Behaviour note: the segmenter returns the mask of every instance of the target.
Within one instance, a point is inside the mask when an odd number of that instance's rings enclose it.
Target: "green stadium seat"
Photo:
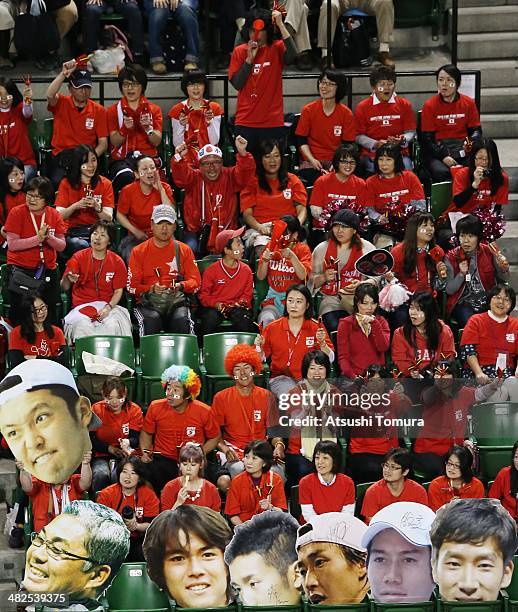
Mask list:
[[[304,604],[296,605],[289,605],[267,606],[247,606],[240,604],[238,608],[239,612],[304,612]]]
[[[436,612],[504,612],[505,608],[505,602],[503,597],[495,601],[466,602],[446,601],[442,600],[439,595],[436,599]]]
[[[215,262],[221,259],[222,258],[218,255],[207,255],[207,256],[203,258],[196,261],[201,276],[202,276],[206,269]]]
[[[200,371],[200,358],[197,338],[193,335],[185,334],[155,334],[142,337],[140,343],[140,355],[141,373],[139,372],[140,385],[139,394],[145,405],[149,404],[152,400],[164,397],[164,393],[160,380],[162,372],[172,364],[186,365],[198,372]]]
[[[437,220],[443,212],[448,208],[452,201],[452,182],[448,181],[446,182],[436,183],[432,183],[431,189],[430,212]]]
[[[177,612],[226,612],[224,611],[233,612],[238,612],[238,606],[235,602],[229,605],[224,607],[193,608],[186,608],[176,607],[174,604],[171,608],[172,611]]]
[[[518,424],[518,405],[508,402],[479,404],[473,407],[471,412],[472,418],[473,437],[479,457],[479,469],[481,477],[487,481],[495,478],[502,467],[509,465],[513,445],[517,438]]]
[[[172,609],[167,595],[152,582],[148,575],[145,563],[124,563],[105,593],[110,612],[168,612]]]
[[[80,376],[86,374],[82,357],[83,351],[98,355],[104,356],[124,364],[135,371],[137,370],[136,355],[132,338],[123,336],[91,336],[77,339],[75,343],[75,352],[74,350],[76,376]],[[135,398],[135,378],[131,376],[122,377],[127,386],[130,399]]]
[[[208,334],[204,336],[203,361],[203,373],[206,401],[210,401],[216,392],[225,388],[232,386],[233,382],[231,378],[226,374],[224,367],[224,360],[227,352],[234,346],[241,343],[253,345],[255,340],[256,334],[241,332],[224,332],[220,333]],[[256,384],[260,384],[260,386],[266,386],[265,376],[261,373],[255,377]]]
[[[367,598],[362,602],[354,604],[334,605],[310,604],[312,603],[306,602],[304,608],[305,612],[368,612],[369,608],[369,602]]]
[[[301,508],[299,501],[299,485],[295,485],[291,487],[290,494],[289,506],[290,514],[298,521],[300,521],[301,513],[302,513]]]
[[[432,36],[435,41],[438,38],[440,27],[444,12],[446,9],[444,0],[420,0],[417,2],[414,0],[398,0],[395,4],[395,28],[417,27],[428,25],[432,25]]]
[[[434,600],[432,598],[430,601],[422,602],[399,604],[393,603],[380,603],[375,601],[369,593],[370,608],[370,612],[434,612],[435,604]]]

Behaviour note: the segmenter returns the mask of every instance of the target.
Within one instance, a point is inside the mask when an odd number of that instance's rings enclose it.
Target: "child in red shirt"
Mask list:
[[[92,481],[92,473],[90,465],[92,453],[88,450],[83,457],[80,474],[73,474],[63,483],[52,485],[39,480],[26,471],[22,462],[18,461],[15,463],[20,471],[20,483],[23,490],[31,499],[34,519],[34,531],[38,532],[53,520],[57,515],[61,514],[65,506],[71,501],[81,499],[83,493],[89,489]]]
[[[245,228],[243,227],[238,230],[224,230],[216,236],[215,245],[216,251],[222,253],[222,258],[209,266],[205,271],[202,278],[201,288],[198,297],[203,308],[199,312],[202,336],[216,332],[224,320],[229,320],[232,325],[231,330],[238,332],[248,332],[253,330],[252,311],[251,311],[253,288],[253,275],[248,265],[242,263],[244,247],[241,238]]]
[[[244,459],[245,471],[235,477],[232,481],[226,500],[225,512],[233,525],[239,525],[255,515],[267,510],[275,510],[280,511],[288,509],[282,480],[279,475],[273,472],[271,468],[273,460],[273,450],[268,441],[256,440],[247,445],[244,451]]]
[[[180,471],[180,476],[166,484],[162,491],[160,502],[160,511],[173,510],[182,504],[204,506],[211,508],[217,512],[221,511],[221,499],[215,486],[203,477],[204,472],[205,456],[201,445],[188,441],[180,450],[178,462]]]

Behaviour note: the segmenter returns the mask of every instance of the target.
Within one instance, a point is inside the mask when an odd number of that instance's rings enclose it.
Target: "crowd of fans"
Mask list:
[[[518,340],[514,290],[508,285],[509,265],[487,233],[487,214],[498,216],[508,200],[508,182],[493,141],[483,137],[475,101],[458,92],[462,75],[454,65],[443,66],[437,70],[438,93],[424,103],[419,135],[412,104],[395,93],[396,73],[389,64],[375,68],[371,75],[372,94],[352,112],[341,101],[345,93],[345,75],[328,68],[318,78],[319,98],[303,107],[295,133],[300,164],[287,157],[282,92],[282,65],[297,50],[278,10],[272,16],[283,40],[274,38],[272,21],[248,23],[247,42],[233,50],[228,77],[238,93],[234,130],[235,164],[223,166],[221,106],[207,99],[207,78],[196,68],[197,51],[188,52],[192,70],[181,79],[185,98],[168,111],[174,152],[168,165],[163,144],[164,125],[160,108],[145,97],[147,77],[140,65],[127,65],[117,75],[122,98],[107,109],[90,99],[92,83],[89,71],[74,60],[66,62],[47,90],[48,108],[54,117],[51,155],[44,168],[38,168],[27,130],[33,115],[31,87],[20,92],[11,80],[0,78],[0,123],[3,135],[0,168],[1,233],[6,253],[5,291],[9,305],[8,367],[39,357],[67,364],[67,347],[80,337],[96,335],[141,336],[163,332],[196,334],[201,347],[206,334],[222,330],[257,332],[255,346],[235,345],[227,354],[224,366],[234,385],[201,403],[199,375],[184,364],[173,365],[162,374],[166,397],[151,402],[144,415],[120,378],[108,379],[93,410],[100,422],[92,433],[93,455],[85,453],[79,472],[63,484],[50,486],[29,475],[19,461],[21,489],[31,498],[36,529],[40,529],[68,503],[90,490],[100,502],[120,512],[132,534],[130,559],[142,559],[141,542],[151,520],[161,510],[192,504],[222,510],[235,526],[266,510],[286,510],[291,487],[298,484],[302,523],[326,512],[355,512],[355,484],[375,481],[356,510],[367,522],[383,507],[397,501],[420,502],[436,509],[454,497],[484,497],[484,485],[473,476],[471,447],[464,439],[469,408],[476,402],[515,399]],[[368,409],[371,415],[399,417],[421,402],[424,420],[411,451],[400,447],[397,428],[359,423],[347,427],[348,449],[347,475],[342,472],[341,428],[334,424],[336,409],[332,397],[387,393],[389,404]],[[413,167],[413,142],[421,141],[428,179],[453,181],[453,200],[440,219],[427,212],[424,188]],[[500,498],[516,519],[516,447],[511,466],[500,473],[488,494]],[[316,416],[314,406],[303,404],[309,392],[326,398],[317,415],[331,418],[318,428],[301,423],[278,429],[283,402],[288,396],[288,416]],[[159,32],[171,9],[152,2],[150,25]],[[61,320],[56,309],[60,289],[71,294],[71,307]],[[269,362],[268,389],[254,384],[265,360]],[[414,472],[431,482],[428,492],[410,477]],[[184,1],[185,19],[188,24],[197,3]],[[196,261],[208,255],[215,259],[201,273]],[[103,11],[103,3],[89,2],[91,16]],[[387,60],[388,48],[382,35],[380,52]],[[360,259],[372,263],[371,271],[357,265]],[[151,50],[154,72],[162,70]],[[19,525],[11,540],[19,544]],[[66,80],[69,95],[59,91]]]

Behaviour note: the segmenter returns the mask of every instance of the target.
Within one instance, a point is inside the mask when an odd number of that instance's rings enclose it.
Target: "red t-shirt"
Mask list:
[[[333,484],[327,486],[321,483],[316,472],[303,477],[299,483],[299,501],[300,505],[307,504],[311,504],[317,515],[333,512],[341,512],[343,507],[355,503],[355,488],[353,480],[349,477],[341,473],[337,473]],[[307,521],[302,516],[301,525]]]
[[[437,94],[427,100],[422,107],[421,128],[423,132],[434,132],[436,141],[447,139],[455,139],[462,140],[468,135],[468,128],[473,128],[480,125],[480,116],[474,100],[463,94],[459,94],[458,98],[451,103],[445,102],[441,96]]]
[[[314,185],[311,195],[310,204],[324,208],[332,202],[339,201],[341,208],[348,208],[348,205],[354,203],[364,204],[365,194],[365,181],[355,175],[351,175],[347,180],[343,182],[339,180],[334,172],[329,172],[328,174],[318,177]]]
[[[225,514],[231,517],[238,515],[243,522],[249,520],[253,516],[263,512],[259,505],[259,501],[266,498],[270,495],[272,505],[278,508],[287,509],[287,503],[282,480],[277,473],[270,471],[262,475],[258,487],[254,486],[252,479],[246,471],[239,474],[231,481],[231,485],[227,495],[225,510]]]
[[[288,183],[285,189],[281,191],[279,185],[279,180],[267,180],[273,192],[267,193],[260,188],[256,177],[242,190],[240,198],[240,207],[242,212],[246,211],[248,208],[252,208],[254,217],[259,223],[263,223],[276,220],[285,215],[292,215],[296,216],[296,211],[295,204],[300,204],[306,207],[307,197],[307,192],[304,186],[298,177],[292,173],[288,173]]]
[[[201,479],[203,480],[200,496],[196,499],[192,499],[197,495],[193,492],[190,492],[190,497],[185,500],[182,505],[193,505],[207,507],[219,512],[221,511],[221,499],[217,489],[213,484],[205,479]],[[182,476],[168,482],[162,490],[160,501],[160,511],[171,510],[177,499],[179,491],[183,487]]]
[[[333,111],[329,116],[324,113],[322,100],[318,99],[304,106],[295,132],[297,136],[305,136],[312,153],[315,158],[322,161],[331,161],[336,150],[343,140],[354,142],[356,136],[356,128],[352,111],[345,104],[337,103]]]
[[[16,106],[12,106],[8,111],[0,111],[0,158],[8,156],[13,156],[19,159],[25,165],[36,166],[36,162],[28,131],[28,125],[32,120],[32,116],[27,119],[23,116],[23,101]]]
[[[120,483],[115,483],[99,491],[96,498],[97,503],[102,504],[119,512],[126,506],[133,508],[137,522],[143,522],[143,518],[151,519],[157,516],[160,511],[158,498],[152,489],[144,485],[138,487],[136,493],[129,496],[124,496]],[[130,533],[132,538],[141,538],[145,535],[142,532],[134,531]]]
[[[20,238],[30,238],[36,236],[37,233],[31,219],[30,211],[27,206],[17,206],[9,212],[4,228],[7,233],[14,233]],[[7,263],[24,267],[36,269],[40,263],[40,251],[38,245],[30,248],[18,251],[7,250]],[[42,211],[34,214],[34,218],[38,229],[41,227],[43,215],[45,213],[45,222],[54,232],[56,236],[64,236],[66,230],[64,222],[58,212],[52,207],[46,206]],[[46,269],[56,269],[56,250],[48,245],[48,241],[43,242],[43,250]]]
[[[55,203],[56,209],[66,209],[86,196],[86,186],[82,185],[78,189],[74,189],[67,178],[63,178],[59,185]],[[114,209],[114,194],[111,181],[105,177],[100,176],[97,184],[93,190],[93,196],[97,205],[101,204],[103,208]],[[78,226],[89,226],[98,221],[98,214],[94,208],[85,208],[73,213],[65,222],[68,228]]]
[[[34,520],[34,531],[38,532],[51,522],[62,510],[62,498],[63,486],[69,487],[68,492],[68,497],[69,501],[80,500],[84,491],[79,484],[80,474],[73,474],[68,481],[66,485],[54,485],[54,490],[56,495],[57,507],[58,512],[56,514],[54,504],[51,498],[51,484],[43,482],[32,476],[32,490],[28,495],[31,500]]]
[[[392,178],[386,178],[381,175],[376,174],[368,178],[366,182],[365,199],[365,206],[374,206],[378,213],[384,213],[387,205],[396,203],[405,204],[409,204],[413,201],[424,200],[425,198],[423,187],[418,178],[413,172],[406,170],[397,174]]]
[[[283,257],[279,259],[272,259],[268,262],[267,275],[268,285],[277,292],[285,293],[294,283],[302,282],[295,273],[295,269],[291,262]],[[312,268],[312,254],[307,244],[301,243],[296,243],[291,249],[295,254],[304,268],[306,272],[305,280],[309,279]],[[267,304],[273,303],[273,297],[263,302],[263,307]],[[260,264],[264,261],[261,259]]]
[[[480,366],[495,366],[498,355],[502,354],[506,355],[507,367],[514,369],[516,365],[516,358],[518,354],[518,319],[509,316],[505,322],[499,323],[489,316],[488,312],[472,315],[463,331],[460,345],[474,344]]]
[[[226,443],[231,446],[242,460],[244,449],[248,443],[254,440],[265,440],[267,436],[267,425],[270,412],[275,404],[275,399],[270,391],[254,385],[251,396],[242,396],[237,390],[235,386],[222,390],[215,394],[213,398],[211,411],[217,424],[223,431],[223,437]]]
[[[491,195],[491,183],[489,178],[484,178],[480,183],[478,188],[473,194],[466,204],[459,208],[452,202],[446,212],[456,212],[469,213],[480,207],[490,209],[493,204],[500,205],[507,205],[509,201],[509,181],[507,173],[503,170],[503,183],[498,189],[495,194]],[[470,176],[470,171],[468,167],[456,166],[450,169],[453,179],[453,197],[464,191],[471,185]]]
[[[355,117],[358,134],[365,135],[377,141],[386,139],[390,136],[402,136],[405,132],[416,130],[415,114],[411,104],[407,99],[394,95],[391,101],[385,102],[372,95],[363,100],[356,106]],[[362,147],[361,153],[371,158],[375,157],[376,152]],[[402,154],[408,154],[408,149],[404,149]]]
[[[136,227],[142,231],[146,232],[148,236],[152,236],[151,227],[151,217],[154,207],[161,204],[161,197],[159,191],[153,188],[149,194],[143,194],[139,180],[135,181],[122,189],[119,196],[117,211],[127,216],[129,221]],[[174,202],[171,187],[166,183],[162,181],[162,184],[168,197],[173,204]]]
[[[402,493],[396,498],[389,489],[385,480],[381,479],[369,487],[366,491],[361,512],[368,524],[373,516],[381,509],[393,503],[400,502],[414,502],[428,505],[428,499],[426,490],[421,485],[409,478],[405,479]]]
[[[501,469],[498,473],[488,493],[488,497],[498,499],[501,501],[502,505],[511,515],[515,520],[518,515],[518,501],[515,496],[511,495],[511,483],[510,479],[511,473],[511,467],[508,466]]]
[[[427,252],[416,252],[416,264],[415,268],[409,276],[404,272],[404,263],[406,244],[402,242],[395,245],[391,252],[394,259],[394,264],[392,271],[399,281],[403,284],[413,293],[423,291],[433,293],[433,288],[432,284],[434,276],[434,271],[429,270],[426,263],[427,259]]]
[[[107,110],[107,120],[108,130],[110,134],[116,131],[120,133],[125,139],[123,143],[117,147],[110,145],[110,155],[112,159],[125,159],[127,155],[138,150],[141,154],[156,157],[158,152],[156,147],[151,144],[148,137],[140,123],[141,115],[150,114],[152,119],[150,128],[162,132],[163,119],[161,110],[159,106],[149,101],[145,97],[141,97],[138,106],[136,110],[131,109],[124,98],[111,106]],[[125,114],[131,116],[134,121],[134,127],[129,130],[123,125],[123,119]]]
[[[98,143],[99,138],[108,137],[106,110],[103,106],[89,99],[84,107],[80,109],[76,107],[71,97],[59,94],[55,106],[48,105],[47,109],[54,115],[53,135],[51,143],[53,149],[51,154],[56,155],[65,149],[75,147],[81,144],[91,145],[94,149]]]
[[[79,275],[79,279],[72,285],[72,301],[73,307],[95,301],[105,301],[109,303],[116,289],[123,289],[127,283],[127,268],[121,257],[112,251],[108,250],[105,258],[101,260],[93,258],[91,247],[85,249],[78,251],[69,259],[64,275],[72,272]]]
[[[235,124],[257,128],[280,127],[284,125],[284,118],[282,84],[282,72],[286,48],[283,40],[275,40],[271,46],[264,46],[260,47],[255,58],[251,73],[242,89],[238,90]],[[245,62],[248,46],[247,44],[241,44],[233,49],[228,74],[230,81]]]
[[[92,410],[101,420],[102,424],[95,432],[96,438],[102,443],[119,447],[119,438],[128,438],[130,430],[137,431],[141,431],[143,424],[143,416],[141,408],[135,403],[131,402],[123,407],[120,413],[116,414],[112,411],[105,401],[100,401],[92,405]],[[96,452],[96,456],[106,456],[105,454]]]
[[[481,498],[485,498],[485,488],[481,481],[477,478],[473,477],[470,483],[465,483],[459,488],[454,489],[451,485],[450,480],[444,475],[436,478],[429,484],[428,493],[429,507],[435,512],[441,507],[456,498],[464,499]]]
[[[178,459],[179,448],[188,441],[204,444],[208,439],[216,438],[220,433],[209,406],[197,400],[190,401],[185,412],[179,413],[169,406],[166,399],[152,401],[144,418],[143,431],[154,435],[154,451],[174,460]]]
[[[266,357],[271,357],[271,363],[270,367],[272,377],[286,374],[293,377],[297,381],[301,379],[301,370],[303,357],[308,352],[320,347],[315,335],[321,325],[313,319],[304,319],[301,329],[295,338],[289,327],[287,316],[272,322],[263,330],[264,341],[263,350]],[[326,343],[333,351],[334,347],[325,329]]]
[[[52,328],[54,333],[54,337],[50,339],[45,331],[36,332],[34,342],[30,343],[21,336],[21,326],[15,327],[9,335],[9,350],[17,350],[22,351],[23,355],[35,355],[38,357],[53,357],[57,356],[61,348],[67,344],[62,330],[53,324]],[[33,366],[37,369],[37,363]]]
[[[403,327],[396,329],[392,341],[391,353],[392,359],[397,367],[404,375],[408,375],[409,369],[417,361],[421,360],[417,369],[422,370],[432,363],[444,359],[449,359],[456,356],[453,334],[450,327],[439,320],[441,328],[437,350],[434,352],[429,350],[427,346],[427,340],[415,329],[415,338],[416,346],[411,346],[407,341],[403,332]]]

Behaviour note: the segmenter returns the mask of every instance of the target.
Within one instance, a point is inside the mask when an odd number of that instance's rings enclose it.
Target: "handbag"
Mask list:
[[[59,32],[54,17],[48,12],[44,0],[32,0],[29,12],[20,15],[15,19],[14,38],[14,43],[19,54],[36,58],[58,50],[61,42]]]
[[[29,297],[34,295],[40,291],[42,286],[46,281],[46,279],[42,278],[43,269],[41,270],[39,279],[35,277],[40,269],[40,267],[33,277],[22,269],[14,266],[13,266],[8,286],[9,291],[24,297]]]

